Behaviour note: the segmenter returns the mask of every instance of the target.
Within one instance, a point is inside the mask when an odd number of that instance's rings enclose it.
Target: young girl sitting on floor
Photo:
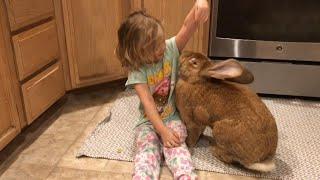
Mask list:
[[[179,55],[199,25],[207,20],[209,13],[208,1],[204,0],[197,0],[185,19],[183,26],[175,37],[165,40],[164,29],[159,21],[142,11],[132,13],[121,25],[118,31],[118,40],[117,55],[123,65],[129,72],[126,86],[132,86],[136,91],[140,99],[140,108],[141,116],[135,129],[136,143],[136,153],[134,161],[135,165],[133,179],[159,179],[161,157],[163,153],[166,163],[173,174],[175,179],[196,179],[197,175],[192,164],[191,156],[185,143],[185,139],[187,135],[185,126],[180,119],[175,106],[174,90],[178,73]]]

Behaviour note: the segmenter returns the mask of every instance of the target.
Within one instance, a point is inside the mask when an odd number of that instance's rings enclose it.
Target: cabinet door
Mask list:
[[[18,114],[15,103],[13,97],[12,91],[13,87],[11,83],[12,83],[12,78],[10,77],[8,61],[4,43],[6,41],[4,40],[3,23],[0,18],[0,150],[4,148],[20,131],[20,127]]]
[[[62,0],[67,46],[72,88],[77,88],[99,83],[106,82],[125,77],[123,69],[114,52],[117,44],[117,30],[127,11],[129,5],[123,0],[90,1],[88,0]]]
[[[162,0],[152,1],[144,0],[143,5],[147,12],[151,15],[159,19],[162,23],[165,29],[166,34],[167,38],[171,37],[177,34],[183,24],[185,18],[193,6],[196,0]],[[185,49],[186,50],[191,50],[201,52],[207,54],[208,37],[208,22],[199,27],[192,37],[189,41]]]

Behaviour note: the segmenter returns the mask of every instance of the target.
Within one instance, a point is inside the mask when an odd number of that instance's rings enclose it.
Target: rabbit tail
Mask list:
[[[264,172],[269,172],[275,169],[276,167],[275,162],[273,160],[269,159],[266,160],[261,162],[255,163],[249,165],[245,165],[246,168],[257,171]]]

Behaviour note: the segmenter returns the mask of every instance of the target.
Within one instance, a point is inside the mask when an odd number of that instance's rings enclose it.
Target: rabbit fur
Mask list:
[[[248,169],[263,172],[267,172],[272,171],[275,167],[274,161],[272,160],[276,152],[278,137],[277,125],[273,116],[265,105],[261,100],[246,84],[251,83],[254,79],[252,74],[235,59],[229,59],[221,62],[217,62],[210,60],[202,54],[193,52],[185,52],[180,57],[180,63],[179,78],[176,87],[176,104],[182,120],[186,125],[188,135],[186,141],[189,148],[193,148],[196,144],[200,136],[204,131],[205,127],[208,126],[212,128],[212,135],[215,141],[212,146],[212,152],[215,157],[226,163],[239,163]]]

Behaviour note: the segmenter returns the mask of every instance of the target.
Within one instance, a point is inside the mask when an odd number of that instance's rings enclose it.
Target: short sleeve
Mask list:
[[[130,72],[129,71],[128,78],[125,85],[126,87],[130,87],[135,84],[143,83],[147,83],[147,78],[146,73],[141,67],[139,70],[135,70]]]
[[[167,50],[171,57],[175,59],[179,57],[180,54],[176,43],[176,38],[175,36],[171,38],[166,40],[166,46]]]

